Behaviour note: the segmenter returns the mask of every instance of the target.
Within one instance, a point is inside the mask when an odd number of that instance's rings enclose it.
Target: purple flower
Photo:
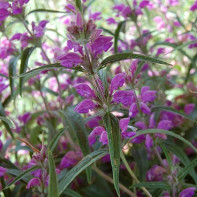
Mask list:
[[[112,79],[110,87],[110,92],[112,95],[113,91],[113,90],[117,90],[120,86],[121,88],[125,82],[125,73],[120,73],[118,74]]]
[[[171,129],[173,125],[172,126],[172,121],[168,120],[161,120],[158,124],[157,128],[160,129],[168,130]]]
[[[193,11],[197,10],[197,1],[195,1],[195,3],[191,6],[190,10]]]
[[[187,114],[191,114],[193,111],[195,107],[195,104],[186,104],[184,107],[184,112]]]
[[[44,35],[44,31],[46,26],[49,21],[45,20],[44,20],[40,21],[40,22],[38,26],[35,26],[35,23],[32,23],[32,28],[34,33],[37,38],[38,36],[38,38],[43,36]]]
[[[149,4],[150,3],[149,0],[144,0],[140,2],[139,7],[142,8],[147,7]]]
[[[104,130],[105,132],[105,129],[103,127],[99,126],[95,128],[94,128],[92,132],[90,134],[88,138],[89,144],[92,145],[96,142],[96,137],[101,135]]]
[[[22,115],[23,116],[18,116],[18,119],[24,124],[26,124],[31,118],[31,114],[28,112]]]
[[[0,2],[0,22],[5,20],[10,14],[10,12],[8,10],[9,6],[10,7],[9,3],[5,1],[6,2],[2,1],[4,2]]]
[[[12,11],[14,15],[20,14],[21,13],[23,9],[23,5],[27,3],[28,3],[29,0],[13,0],[12,5]]]
[[[162,181],[163,179],[163,174],[164,174],[166,170],[162,167],[158,165],[154,165],[151,169],[147,171],[146,176],[147,181]]]
[[[95,57],[96,57],[104,52],[107,52],[112,45],[113,43],[110,41],[114,38],[113,37],[100,35],[99,37],[90,44],[90,48],[92,53],[94,56]]]
[[[11,55],[14,51],[14,49],[12,43],[7,39],[2,39],[0,45],[0,59],[4,59]]]
[[[89,18],[94,20],[94,21],[102,19],[101,12],[94,12],[96,13],[91,13],[89,17]]]
[[[37,178],[32,178],[28,183],[26,188],[29,189],[32,187],[39,186],[41,185],[41,183],[39,179]]]
[[[149,102],[153,102],[155,100],[156,96],[155,93],[156,95],[156,91],[150,91],[150,87],[148,86],[143,86],[141,90],[141,100],[145,103]]]
[[[195,187],[192,187],[184,189],[181,193],[180,191],[179,197],[192,197],[194,195],[196,188]]]
[[[77,92],[77,93],[86,98],[91,98],[92,99],[96,97],[93,90],[86,84],[84,83],[80,83],[82,84],[78,84],[74,86]]]
[[[104,145],[108,144],[107,132],[105,131],[103,131],[100,136],[99,141],[100,142]]]
[[[71,68],[77,66],[79,64],[83,63],[83,62],[82,58],[77,54],[75,53],[70,52],[72,53],[68,53],[65,55],[60,56],[56,59],[60,60],[61,65],[65,67]]]
[[[90,111],[88,110],[93,110],[94,109],[96,105],[94,103],[91,99],[86,99],[82,101],[74,108],[76,109],[73,109],[79,113],[87,113]]]
[[[116,24],[117,23],[114,18],[111,17],[107,19],[107,23],[110,25],[111,24]]]
[[[7,169],[0,166],[0,177],[4,176],[4,175],[7,171]]]
[[[151,134],[147,134],[145,140],[145,145],[147,149],[149,149],[153,147],[153,140],[151,136],[149,135]]]
[[[130,106],[134,101],[135,103],[135,99],[134,92],[131,90],[127,91],[123,90],[118,90],[120,91],[116,91],[113,96],[113,101],[115,101],[117,103],[121,103],[126,106]]]

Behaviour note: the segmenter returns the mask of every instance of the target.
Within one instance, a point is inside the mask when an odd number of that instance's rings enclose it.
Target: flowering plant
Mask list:
[[[69,196],[88,196],[108,197],[112,196],[153,197],[188,197],[195,196],[197,187],[197,146],[196,137],[197,105],[196,94],[197,55],[196,51],[197,45],[197,20],[196,16],[197,2],[174,0],[134,0],[130,1],[124,0],[86,0],[48,1],[43,4],[34,0],[0,0],[0,138],[0,195],[7,197],[14,196],[50,197]]]

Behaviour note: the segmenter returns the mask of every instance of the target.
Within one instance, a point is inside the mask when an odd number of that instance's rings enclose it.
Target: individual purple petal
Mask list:
[[[129,117],[135,117],[138,113],[138,108],[136,103],[134,103],[130,106],[129,111]]]
[[[32,178],[28,183],[26,188],[29,189],[32,187],[39,186],[41,185],[41,183],[39,179],[37,178]]]
[[[105,131],[103,131],[100,136],[99,141],[99,143],[100,141],[103,145],[108,144],[107,132]]]
[[[143,129],[142,130],[147,128],[144,122],[143,121],[139,121],[135,123],[135,126],[139,128],[139,129]]]
[[[155,114],[153,114],[155,113],[151,114],[149,122],[149,128],[155,128],[156,127]]]
[[[150,2],[148,0],[144,0],[140,2],[139,7],[142,8],[147,7],[148,6]]]
[[[3,167],[0,166],[0,177],[4,176],[4,175],[7,171],[7,169]]]
[[[190,8],[191,11],[193,11],[197,10],[197,1],[195,1],[195,2]]]
[[[186,104],[184,107],[184,111],[186,114],[190,114],[194,111],[195,105],[196,104]]]
[[[94,128],[92,132],[89,134],[92,135],[96,136],[101,135],[102,132],[106,130],[102,127],[100,126],[99,126],[95,128]]]
[[[121,103],[126,106],[128,106],[132,104],[135,100],[134,92],[131,90],[127,91],[123,90],[118,90],[120,91],[116,91],[113,96],[113,100],[117,103]]]
[[[147,149],[149,149],[153,147],[153,141],[152,137],[148,134],[147,133],[145,140],[145,145]]]
[[[130,131],[122,131],[121,134],[122,138],[130,138],[136,135],[136,132]]]
[[[93,90],[86,84],[84,83],[80,83],[82,84],[78,84],[74,86],[77,92],[77,93],[86,98],[91,98],[91,99],[96,97]]]
[[[30,119],[31,121],[31,114],[28,112],[24,114],[23,115],[18,117],[19,120],[24,124],[26,124]]]
[[[82,101],[74,108],[76,109],[73,109],[79,113],[87,113],[90,111],[88,110],[93,110],[94,109],[96,105],[94,103],[91,99],[86,99]]]
[[[122,132],[127,130],[130,119],[131,118],[124,118],[119,121],[119,126],[122,131]]]
[[[140,107],[142,112],[146,114],[148,114],[152,111],[150,109],[145,103],[141,102]]]
[[[125,82],[125,73],[120,73],[118,74],[113,78],[111,82],[110,89],[111,95],[113,91],[113,90],[117,90],[120,86],[121,88]]]
[[[179,197],[192,197],[195,193],[196,188],[195,187],[192,187],[184,189],[181,193],[180,191]]]
[[[161,120],[158,124],[157,128],[160,129],[168,130],[171,129],[173,125],[172,126],[172,121],[168,120]]]
[[[89,145],[91,146],[96,143],[96,136],[92,135],[89,135],[88,138]]]
[[[155,95],[157,91],[152,91],[148,90],[151,89],[147,86],[144,86],[141,90],[141,100],[145,103],[149,102],[153,102],[155,100],[156,96],[157,95]]]
[[[110,25],[111,24],[116,24],[117,23],[114,18],[111,17],[107,19],[107,23]]]
[[[49,21],[47,20],[43,20],[39,22],[39,26],[43,28],[45,28],[45,27]]]
[[[162,167],[158,165],[154,165],[151,169],[147,171],[146,176],[147,181],[162,181],[163,179],[163,174],[164,174],[166,170]]]
[[[59,59],[62,66],[70,68],[76,66],[84,61],[82,59],[78,54],[74,53],[68,53],[65,55],[57,57],[58,61]]]

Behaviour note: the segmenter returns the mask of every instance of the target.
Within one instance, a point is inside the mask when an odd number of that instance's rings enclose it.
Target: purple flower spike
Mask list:
[[[86,84],[84,83],[80,83],[82,84],[78,84],[74,86],[77,92],[77,93],[86,98],[91,98],[91,99],[96,97],[93,90]]]
[[[7,171],[7,169],[0,166],[0,177],[4,176],[4,175]]]
[[[28,183],[26,188],[29,189],[32,187],[39,186],[41,185],[39,184],[41,184],[39,179],[37,178],[32,178]]]
[[[120,73],[118,74],[112,79],[110,88],[110,92],[112,95],[113,91],[113,90],[117,90],[120,86],[121,88],[125,82],[125,73]]]
[[[187,188],[182,191],[179,195],[179,197],[192,197],[194,195],[196,188],[194,187],[189,187],[191,188]]]
[[[65,67],[71,68],[74,67],[83,62],[82,58],[77,54],[75,53],[66,53],[68,54],[59,57],[56,59],[60,60],[61,65]]]
[[[90,99],[86,99],[84,100],[77,105],[74,110],[78,112],[79,113],[88,113],[90,109],[91,110],[92,110],[96,107],[95,106],[94,102]]]
[[[135,102],[134,92],[131,90],[127,91],[123,90],[119,90],[118,92],[117,90],[113,96],[113,100],[117,103],[121,103],[126,106],[128,106],[132,104],[134,102]]]

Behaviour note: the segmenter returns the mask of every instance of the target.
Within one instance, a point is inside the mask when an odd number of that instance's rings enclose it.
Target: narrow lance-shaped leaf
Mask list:
[[[0,120],[1,120],[5,122],[9,125],[10,128],[14,128],[14,124],[12,120],[6,117],[4,117],[0,116]]]
[[[75,178],[84,170],[89,166],[95,162],[99,159],[108,154],[108,151],[106,150],[98,150],[91,153],[85,157],[75,166],[69,171],[68,172],[64,178],[60,181],[59,186],[59,195],[63,194],[62,193]]]
[[[140,188],[141,187],[145,187],[151,189],[161,188],[164,189],[170,189],[170,187],[167,183],[163,182],[143,182],[135,184],[134,183],[131,187],[130,185],[130,188],[139,187]]]
[[[6,129],[11,136],[13,139],[14,137],[14,136],[11,129],[9,125],[5,120],[4,118],[3,124]],[[0,103],[0,116],[5,118],[6,116],[4,109],[1,102]]]
[[[78,8],[81,13],[83,13],[83,9],[82,5],[81,0],[75,0],[76,7]]]
[[[179,135],[167,130],[157,129],[144,129],[146,130],[142,130],[138,131],[136,135],[130,138],[130,140],[131,140],[137,137],[138,136],[146,134],[148,134],[153,133],[151,134],[161,133],[172,136],[178,139],[186,144],[190,147],[197,153],[197,148],[190,142]]]
[[[55,165],[51,151],[49,149],[48,153],[48,157],[49,171],[49,182],[48,193],[49,197],[59,197],[58,186],[57,178],[56,174],[56,170]]]
[[[122,21],[118,24],[118,25],[115,31],[114,36],[114,52],[117,53],[118,51],[118,45],[119,35],[122,28],[126,22],[126,20]]]
[[[9,62],[9,80],[10,84],[11,94],[13,97],[14,91],[14,77],[16,74],[16,67],[19,56],[18,56],[11,58]]]
[[[13,184],[20,180],[24,177],[28,175],[32,172],[40,168],[40,166],[32,166],[34,167],[30,168],[27,170],[23,172],[19,175],[7,185],[4,189],[7,189],[8,188]]]
[[[52,153],[55,148],[61,136],[64,132],[65,129],[61,129],[53,138],[49,144],[48,147],[49,151],[50,149]]]
[[[120,135],[119,122],[117,118],[113,115],[108,112],[103,116],[103,122],[107,132],[109,145],[110,158],[112,167],[113,177],[114,182],[114,186],[118,195],[119,196],[120,196],[119,185],[119,176],[120,158]]]
[[[101,63],[99,68],[98,69],[98,70],[104,68],[106,64],[112,63],[124,60],[131,59],[137,59],[150,62],[155,63],[162,64],[170,66],[172,65],[164,61],[160,60],[159,59],[148,56],[142,55],[143,54],[138,54],[127,52],[125,53],[120,53],[112,55],[104,59]]]
[[[87,138],[85,125],[83,119],[80,114],[79,114],[72,109],[73,108],[70,108],[63,112],[64,120],[67,126],[68,126],[68,130],[69,130],[74,133],[75,133],[80,147],[84,156],[88,155],[90,152],[90,150]],[[89,184],[91,181],[91,175],[92,175],[91,171],[91,167],[90,167],[86,169],[87,177]]]
[[[26,72],[28,65],[29,58],[31,54],[35,48],[36,47],[30,47],[28,48],[27,48],[23,51],[21,59],[20,70],[20,74],[22,74]],[[25,79],[22,77],[19,79],[19,90],[21,97],[22,95],[22,90]]]
[[[156,106],[152,108],[152,111],[156,111],[160,110],[172,112],[181,116],[185,118],[190,120],[195,121],[195,120],[186,114],[179,111],[175,109],[169,107],[163,106]]]
[[[53,10],[45,9],[36,9],[31,11],[27,14],[26,14],[25,18],[26,17],[33,13],[40,12],[53,13],[61,13],[66,14],[66,12],[64,11]]]

